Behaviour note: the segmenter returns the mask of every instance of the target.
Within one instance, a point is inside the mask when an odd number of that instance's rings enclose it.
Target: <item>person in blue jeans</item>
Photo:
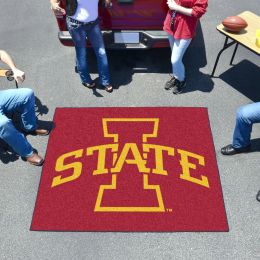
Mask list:
[[[250,138],[252,130],[252,127],[254,123],[260,123],[260,102],[249,104],[241,107],[237,110],[236,119],[236,125],[234,131],[232,144],[230,144],[226,146],[221,149],[221,153],[224,155],[233,155],[239,153],[247,152],[251,150]]]
[[[249,152],[251,148],[250,139],[253,124],[256,123],[260,123],[260,102],[249,104],[241,107],[237,110],[236,121],[236,125],[234,131],[232,144],[230,144],[226,146],[221,149],[221,153],[224,155],[232,155],[245,152]],[[260,189],[256,195],[256,199],[260,202]]]
[[[86,87],[92,89],[96,87],[95,82],[91,78],[89,71],[87,59],[87,53],[86,42],[88,38],[94,50],[97,60],[100,83],[104,88],[108,92],[112,92],[113,88],[110,81],[109,67],[105,48],[102,34],[100,29],[98,15],[98,4],[99,0],[66,0],[66,10],[60,7],[60,0],[50,0],[52,9],[56,15],[66,15],[66,20],[68,29],[73,41],[75,46],[76,56],[76,64],[77,70],[80,76],[82,84]],[[105,0],[105,4],[108,5],[111,3],[111,0]]]
[[[11,148],[25,160],[33,165],[40,166],[43,164],[44,160],[42,157],[38,155],[31,145],[27,140],[24,134],[16,129],[11,118],[14,113],[18,115],[21,120],[21,126],[26,134],[39,135],[45,135],[49,134],[49,130],[38,128],[36,120],[35,109],[35,101],[34,94],[32,90],[27,88],[19,88],[21,89],[16,89],[0,90],[0,138],[6,142]],[[6,51],[0,50],[0,60],[9,66],[12,70],[14,79],[19,83],[23,82],[25,78],[24,72],[18,69],[15,65],[12,59]]]

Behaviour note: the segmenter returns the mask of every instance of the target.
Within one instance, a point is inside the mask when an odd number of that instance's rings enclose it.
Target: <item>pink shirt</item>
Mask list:
[[[208,5],[208,0],[179,0],[175,2],[186,8],[191,8],[192,10],[192,16],[188,16],[177,12],[176,15],[174,25],[172,29],[170,25],[172,12],[170,9],[168,12],[165,19],[163,29],[165,31],[176,39],[185,39],[192,38],[195,36],[196,28],[197,23],[199,19],[206,11],[206,9]]]

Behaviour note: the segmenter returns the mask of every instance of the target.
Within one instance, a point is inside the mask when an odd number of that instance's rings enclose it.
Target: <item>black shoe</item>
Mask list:
[[[242,153],[250,151],[251,147],[251,145],[250,145],[243,147],[239,148],[235,148],[231,145],[233,144],[230,144],[226,146],[221,149],[221,153],[224,155],[234,155],[240,153]]]
[[[186,80],[182,81],[180,81],[177,79],[176,78],[175,83],[173,89],[173,94],[178,94],[182,92],[184,87],[185,87],[186,83]]]
[[[260,190],[259,190],[256,196],[256,198],[260,203]]]
[[[168,81],[166,83],[164,87],[166,90],[169,90],[174,87],[174,86],[176,79],[173,75],[172,78]]]

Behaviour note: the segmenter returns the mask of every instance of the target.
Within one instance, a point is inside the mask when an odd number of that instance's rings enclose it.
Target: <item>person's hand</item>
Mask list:
[[[12,68],[13,74],[13,76],[17,83],[22,83],[25,79],[25,73],[22,71],[16,68],[14,68],[13,70]]]
[[[177,11],[179,7],[179,5],[173,0],[167,0],[167,4],[169,8],[169,9]]]
[[[112,0],[104,0],[105,7],[110,8],[112,7]]]
[[[60,6],[60,2],[54,3],[55,2],[51,2],[51,8],[53,11],[56,17],[57,16],[62,16],[66,14],[66,13],[65,9],[61,8]]]

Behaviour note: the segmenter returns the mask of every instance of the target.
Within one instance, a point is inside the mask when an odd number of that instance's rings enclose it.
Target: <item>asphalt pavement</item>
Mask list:
[[[226,17],[248,10],[260,15],[259,1],[227,0],[209,1],[208,13],[202,18],[197,37],[189,49],[185,57],[188,82],[185,92],[180,95],[174,95],[163,89],[165,81],[169,78],[170,68],[169,50],[109,51],[108,55],[113,83],[116,88],[112,95],[100,89],[94,92],[83,87],[80,83],[78,75],[74,73],[74,49],[62,46],[57,37],[58,29],[48,1],[9,0],[1,1],[0,16],[0,48],[9,52],[15,61],[17,66],[26,72],[26,80],[22,86],[34,89],[40,114],[37,118],[44,123],[52,121],[56,107],[137,107],[179,106],[190,107],[207,107],[208,110],[229,226],[229,233],[203,233],[106,233],[84,232],[80,233],[60,232],[35,232],[29,230],[41,175],[41,168],[31,166],[14,155],[5,155],[0,152],[0,259],[154,259],[260,259],[260,204],[255,197],[260,187],[260,125],[255,125],[252,132],[253,146],[253,153],[225,157],[220,154],[221,147],[231,142],[237,108],[242,105],[260,100],[260,57],[239,46],[233,67],[229,65],[233,48],[227,49],[220,59],[215,78],[209,77],[218,52],[224,43],[224,37],[215,30],[216,26]],[[30,143],[44,156],[47,147],[48,137],[29,137]],[[0,78],[0,89],[13,88],[15,84]],[[95,62],[93,59],[92,74],[97,77]]]

